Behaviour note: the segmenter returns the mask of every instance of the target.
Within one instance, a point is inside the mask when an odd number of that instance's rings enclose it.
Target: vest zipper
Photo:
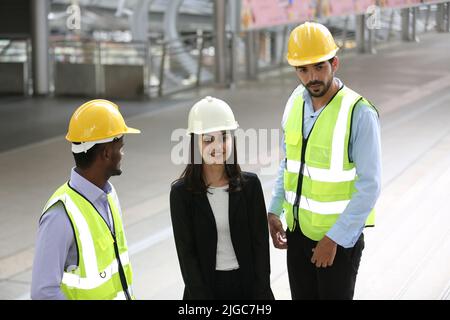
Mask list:
[[[301,163],[299,172],[297,185],[296,196],[293,208],[294,222],[294,231],[297,224],[299,226],[298,218],[298,214],[301,195],[302,188],[303,176],[305,161],[306,148],[308,140],[302,137],[303,141],[302,144],[301,157],[300,161]]]
[[[118,271],[121,284],[125,294],[126,300],[131,300],[131,297],[128,291],[128,287],[124,270],[120,259],[120,255],[117,243],[116,235],[115,230],[116,223],[115,223],[113,214],[112,209],[108,200],[108,207],[111,214],[111,220],[112,229],[110,229],[110,232],[114,242],[114,248],[116,259],[118,263]],[[104,219],[105,224],[107,224],[105,220]]]
[[[116,257],[116,259],[118,263],[118,270],[121,283],[122,286],[127,300],[131,300],[131,297],[128,291],[128,287],[125,274],[124,271],[120,258],[119,250],[117,244],[116,238],[114,234],[111,232],[114,242],[114,249]]]

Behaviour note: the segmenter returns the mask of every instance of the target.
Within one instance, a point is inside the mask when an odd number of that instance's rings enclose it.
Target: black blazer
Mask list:
[[[183,182],[179,181],[172,186],[170,194],[170,205],[172,222],[176,247],[182,275],[185,283],[185,287],[183,299],[214,299],[213,289],[216,260],[217,234],[215,219],[206,194],[197,194],[187,191]],[[245,181],[242,190],[229,193],[229,215],[231,239],[240,268],[244,292],[244,296],[250,299],[274,299],[270,286],[269,238],[266,209],[261,184],[256,174],[243,172]]]

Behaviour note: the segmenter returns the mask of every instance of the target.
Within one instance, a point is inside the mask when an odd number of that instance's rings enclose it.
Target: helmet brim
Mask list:
[[[306,65],[319,63],[322,62],[329,60],[334,57],[339,49],[340,48],[336,48],[336,49],[329,53],[330,54],[320,56],[305,58],[307,59],[294,59],[287,57],[288,62],[291,66],[298,67]]]
[[[187,135],[189,135],[192,133],[199,135],[202,134],[207,134],[212,132],[223,131],[232,131],[236,130],[239,126],[239,125],[236,121],[236,123],[230,126],[221,126],[209,128],[201,130],[195,130],[187,129]]]
[[[125,131],[124,134],[138,134],[142,132],[138,129],[127,127],[126,133]]]

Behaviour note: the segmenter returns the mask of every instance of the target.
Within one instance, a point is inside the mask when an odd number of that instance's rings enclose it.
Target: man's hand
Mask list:
[[[310,261],[317,266],[315,267],[321,267],[325,268],[331,266],[333,264],[337,249],[337,244],[333,240],[326,236],[323,237],[317,244],[313,250],[313,255]]]
[[[273,242],[274,247],[278,248],[279,249],[287,249],[287,242],[286,235],[281,222],[278,216],[272,213],[268,213],[268,220],[270,231],[270,232]]]

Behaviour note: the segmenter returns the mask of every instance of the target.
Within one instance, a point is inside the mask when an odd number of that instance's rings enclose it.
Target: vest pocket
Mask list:
[[[302,134],[298,132],[292,131],[291,132],[287,131],[286,133],[285,131],[285,143],[291,145],[297,145],[302,137]]]
[[[346,200],[350,199],[353,193],[354,185],[354,181],[336,182],[324,182],[312,180],[305,176],[305,193],[309,191],[311,193],[306,195],[315,200],[325,202],[329,202]]]
[[[111,235],[107,233],[104,234],[96,239],[95,240],[96,243],[101,250],[104,251],[113,246],[113,240]]]
[[[306,156],[306,162],[309,163],[313,164],[319,168],[327,169],[330,167],[331,157],[331,148],[326,146],[316,144],[312,144],[311,141],[308,144],[308,146]]]

